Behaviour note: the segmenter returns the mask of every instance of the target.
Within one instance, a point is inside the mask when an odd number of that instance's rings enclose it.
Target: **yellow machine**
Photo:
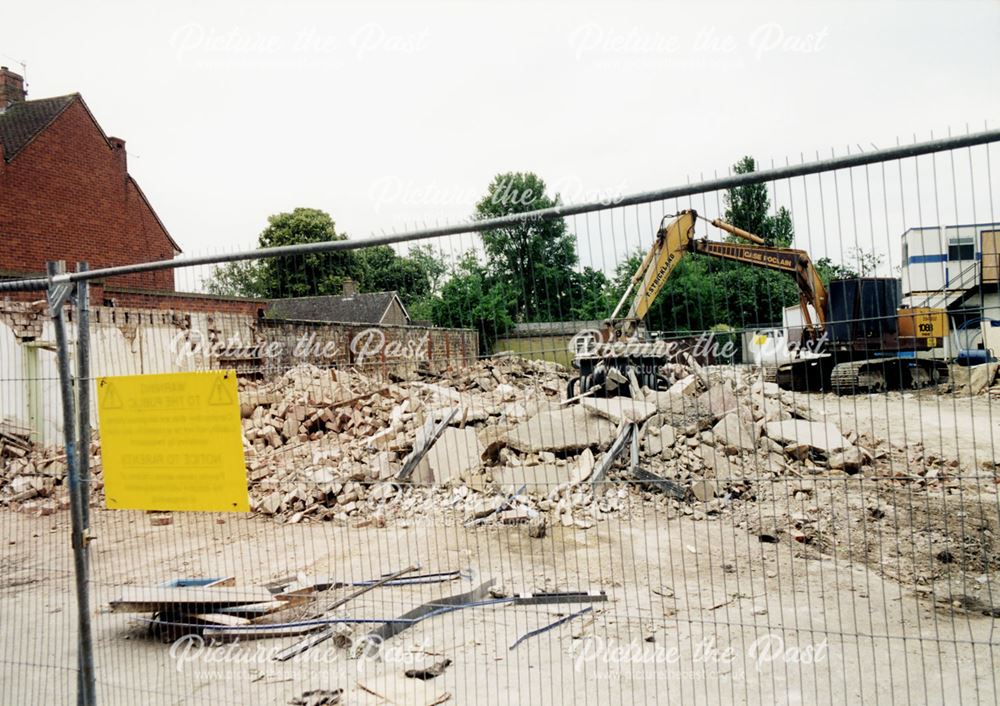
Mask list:
[[[709,221],[712,225],[749,243],[726,243],[694,238],[698,214],[693,210],[687,210],[662,221],[653,244],[636,271],[609,319],[605,321],[604,341],[638,343],[627,354],[579,355],[573,362],[580,370],[580,393],[611,378],[636,380],[645,385],[656,387],[655,368],[663,364],[653,346],[643,347],[642,325],[649,310],[685,253],[701,254],[788,273],[797,284],[806,333],[816,344],[811,352],[778,367],[774,372],[778,382],[796,389],[832,389],[841,392],[923,384],[939,381],[947,369],[941,361],[915,357],[915,353],[940,347],[948,333],[947,312],[937,308],[898,308],[898,281],[891,278],[856,278],[831,282],[833,297],[824,285],[807,251],[767,246],[762,238],[718,219]],[[607,375],[612,368],[622,375]],[[627,314],[620,316],[627,303]],[[573,393],[575,379],[568,390]]]
[[[632,337],[669,277],[687,251],[786,272],[794,277],[800,291],[800,304],[807,327],[811,330],[819,330],[824,326],[827,297],[826,290],[806,251],[765,246],[762,238],[718,219],[710,221],[711,225],[754,244],[723,243],[694,238],[695,226],[699,216],[693,209],[681,212],[668,223],[659,228],[654,243],[631,279],[629,285],[607,323],[613,336]],[[632,300],[627,316],[621,319],[617,318],[621,310],[631,296]],[[814,323],[808,305],[812,306],[820,320]],[[641,284],[636,294],[636,286]]]

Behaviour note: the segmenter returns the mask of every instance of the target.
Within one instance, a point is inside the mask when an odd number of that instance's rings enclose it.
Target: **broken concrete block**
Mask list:
[[[706,446],[702,446],[699,451],[706,468],[706,474],[716,478],[727,479],[732,478],[734,474],[733,466],[726,455],[714,448]]]
[[[717,422],[712,431],[717,444],[729,448],[746,451],[753,451],[756,445],[758,436],[753,428],[745,424],[737,412],[730,412]]]
[[[664,413],[670,415],[681,414],[691,406],[691,399],[680,393],[675,393],[660,391],[651,391],[645,395],[644,400],[652,404],[656,407],[658,412]]]
[[[654,404],[623,397],[614,397],[606,399],[586,398],[580,402],[583,407],[599,416],[610,420],[617,425],[624,421],[641,423],[656,413],[657,409]]]
[[[829,457],[828,464],[831,469],[842,470],[849,473],[855,473],[860,470],[865,461],[865,457],[862,451],[855,447],[846,449],[842,452],[834,454]]]
[[[335,475],[327,468],[321,468],[312,472],[311,477],[313,481],[318,484],[333,483],[336,479]]]
[[[720,419],[728,413],[737,409],[738,405],[738,401],[736,396],[729,384],[718,384],[700,395],[698,399],[699,404],[705,407],[713,416],[716,420]]]
[[[475,429],[470,427],[462,428],[448,427],[428,451],[424,459],[432,475],[434,483],[443,484],[460,479],[479,467],[484,449],[480,443]]]
[[[524,485],[526,494],[546,494],[557,486],[566,483],[570,480],[570,467],[564,465],[548,464],[539,464],[534,466],[512,467],[505,468],[493,472],[494,481],[500,485],[507,491],[512,492]]]
[[[762,380],[757,380],[750,388],[752,394],[757,395],[761,395],[765,397],[776,397],[780,395],[781,389],[775,382],[766,382]]]
[[[676,437],[673,428],[667,425],[658,429],[647,431],[644,440],[646,454],[650,456],[658,456],[662,454],[665,449],[672,447]]]
[[[509,446],[523,453],[534,453],[544,450],[552,451],[557,453],[575,451],[590,447],[604,449],[614,440],[616,427],[610,420],[591,414],[581,406],[574,405],[561,409],[544,411],[517,425],[508,435]]]
[[[395,452],[383,451],[377,454],[372,458],[371,467],[371,476],[379,480],[386,480],[393,476],[398,470],[393,463],[399,457]]]
[[[375,485],[368,494],[368,499],[379,502],[384,501],[396,495],[398,491],[394,484],[386,482]]]
[[[985,363],[971,366],[949,365],[949,374],[953,388],[957,391],[974,395],[978,394],[991,385],[993,380],[996,376],[1000,363]]]
[[[282,503],[282,497],[280,493],[275,492],[263,498],[260,502],[258,509],[262,512],[269,515],[274,515],[281,509]]]
[[[765,427],[765,432],[768,437],[786,445],[795,444],[807,444],[813,448],[826,454],[834,453],[851,447],[850,443],[833,424],[796,419],[768,423]]]
[[[544,515],[539,515],[529,520],[527,533],[530,538],[544,538],[547,531],[547,523]]]
[[[691,489],[692,494],[701,502],[706,502],[714,498],[718,493],[718,486],[713,480],[699,480],[692,484]]]
[[[690,374],[674,383],[668,390],[668,394],[683,395],[694,395],[698,389],[698,377],[694,374]]]
[[[571,472],[571,482],[575,484],[580,483],[588,479],[593,471],[595,464],[594,456],[591,450],[588,448],[583,450],[577,460],[577,463]]]
[[[784,454],[790,458],[803,461],[808,457],[811,447],[809,444],[799,443],[793,443],[784,446],[782,450]]]

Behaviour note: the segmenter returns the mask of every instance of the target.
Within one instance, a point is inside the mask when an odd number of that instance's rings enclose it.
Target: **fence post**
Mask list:
[[[87,280],[76,282],[77,322],[77,357],[78,451],[80,504],[82,512],[82,525],[85,536],[84,549],[86,558],[88,551],[86,538],[89,534],[89,462],[91,435],[90,414],[90,393],[91,387],[90,370],[89,285]],[[88,262],[77,262],[77,272],[84,272],[89,269]]]
[[[55,332],[62,404],[64,437],[72,528],[71,532],[78,608],[78,704],[93,706],[96,702],[92,639],[89,606],[88,570],[78,461],[79,457],[77,444],[75,402],[64,306],[73,292],[73,285],[64,278],[65,263],[48,262],[48,283],[47,298]]]

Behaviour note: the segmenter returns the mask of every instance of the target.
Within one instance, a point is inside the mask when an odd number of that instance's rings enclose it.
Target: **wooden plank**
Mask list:
[[[264,588],[175,588],[153,587],[125,587],[119,598],[110,602],[110,607],[113,612],[153,612],[169,609],[188,609],[192,606],[217,607],[266,602],[272,600],[272,595]]]
[[[268,615],[291,607],[288,601],[273,600],[259,603],[240,604],[235,606],[227,607],[217,607],[212,610],[217,613],[245,616],[259,616]]]
[[[221,626],[229,626],[227,627],[250,625],[251,621],[249,619],[232,615],[217,613],[202,613],[191,616],[197,620]]]

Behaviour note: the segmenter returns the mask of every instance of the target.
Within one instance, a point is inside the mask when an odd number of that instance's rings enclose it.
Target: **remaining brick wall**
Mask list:
[[[9,162],[0,161],[0,269],[28,273],[43,273],[48,260],[65,260],[71,270],[77,261],[87,260],[92,268],[173,258],[174,247],[168,235],[126,171],[124,148],[116,149],[108,143],[81,100],[77,99],[29,144]],[[173,271],[163,271],[120,277],[108,284],[121,284],[170,291],[174,290]]]
[[[323,367],[353,366],[372,374],[387,373],[410,367],[428,367],[436,371],[462,368],[474,363],[478,352],[478,336],[475,330],[406,326],[390,326],[262,319],[257,328],[258,337],[271,348],[262,350],[262,368],[265,375],[274,375],[297,364],[308,363]]]
[[[119,287],[108,285],[97,291],[91,290],[91,300],[96,303],[111,300],[116,307],[147,309],[164,309],[187,312],[216,312],[246,315],[256,317],[267,313],[268,304],[267,300],[260,300],[192,293],[171,293],[139,288]]]

